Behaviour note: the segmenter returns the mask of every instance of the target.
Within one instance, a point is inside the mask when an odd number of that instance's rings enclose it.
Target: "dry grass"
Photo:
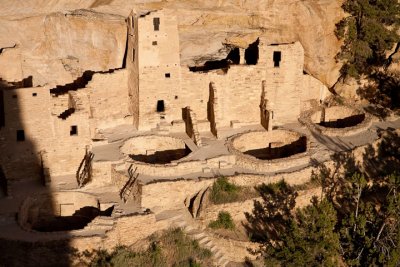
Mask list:
[[[150,267],[157,266],[161,267],[166,266],[186,266],[190,267],[207,266],[213,266],[211,258],[212,254],[208,249],[201,248],[197,241],[191,239],[184,234],[181,229],[177,228],[178,229],[171,229],[160,234],[156,234],[149,237],[150,246],[145,250],[138,252],[123,246],[117,247],[110,253],[104,250],[98,250],[93,253],[86,255],[85,265],[92,266],[117,266],[115,267],[136,266]]]

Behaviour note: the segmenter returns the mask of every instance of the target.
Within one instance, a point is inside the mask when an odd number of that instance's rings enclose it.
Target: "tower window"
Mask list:
[[[17,98],[17,95],[15,94],[11,96],[13,97],[11,98]]]
[[[70,127],[70,136],[78,135],[78,129],[76,125],[74,125]]]
[[[158,100],[157,103],[157,112],[164,112],[165,110],[164,100]]]
[[[154,20],[153,21],[154,31],[159,31],[160,19],[161,18],[156,17],[152,19]]]
[[[170,78],[171,76],[171,74],[169,73],[165,73],[165,78]]]
[[[32,96],[35,97],[37,96],[37,93],[32,93]]]
[[[158,44],[157,41],[153,41],[152,44],[154,46],[156,46]]]
[[[17,130],[16,134],[17,140],[18,142],[25,141],[25,137],[24,130]]]
[[[274,51],[273,54],[274,67],[278,68],[279,66],[280,68],[281,55],[281,51]]]

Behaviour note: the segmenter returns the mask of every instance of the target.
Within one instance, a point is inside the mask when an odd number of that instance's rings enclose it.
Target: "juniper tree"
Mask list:
[[[336,36],[340,39],[344,39],[344,43],[342,47],[341,52],[337,55],[337,59],[342,60],[344,64],[341,70],[342,74],[357,77],[361,74],[371,74],[373,66],[383,66],[388,58],[386,56],[386,51],[392,49],[395,43],[399,42],[400,36],[396,33],[400,24],[400,5],[397,0],[348,0],[343,3],[343,8],[349,15],[340,21],[336,26]]]

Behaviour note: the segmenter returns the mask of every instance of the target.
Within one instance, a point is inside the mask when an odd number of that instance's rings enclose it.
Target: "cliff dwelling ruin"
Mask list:
[[[152,8],[146,11],[134,10],[125,16],[100,13],[88,10],[55,13],[44,20],[49,34],[54,33],[54,43],[38,42],[37,47],[29,48],[30,54],[42,51],[55,59],[48,63],[47,58],[38,56],[27,57],[18,45],[0,51],[0,63],[9,62],[9,67],[0,69],[0,222],[5,228],[0,233],[0,238],[30,242],[67,239],[79,250],[111,247],[120,244],[129,246],[158,230],[175,225],[183,227],[185,220],[194,220],[204,211],[205,195],[216,178],[223,176],[246,186],[277,181],[283,177],[293,184],[306,183],[303,172],[311,172],[311,162],[328,160],[330,154],[342,147],[337,144],[340,137],[353,135],[368,130],[373,122],[372,117],[359,108],[331,105],[325,100],[332,96],[326,84],[305,71],[305,57],[311,57],[299,40],[278,43],[267,34],[249,35],[245,41],[220,43],[220,55],[205,54],[203,58],[184,63],[182,34],[190,35],[173,10]],[[233,253],[213,252],[217,266],[226,266],[230,261],[239,260]],[[68,41],[50,27],[59,22],[60,30],[74,36]],[[73,42],[79,42],[79,49],[67,47]],[[92,27],[101,28],[89,37]],[[58,46],[67,48],[58,54]],[[37,64],[37,69],[28,64]]]

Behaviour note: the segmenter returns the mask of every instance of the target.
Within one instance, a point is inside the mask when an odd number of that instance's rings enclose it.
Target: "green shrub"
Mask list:
[[[235,225],[229,212],[221,211],[220,211],[218,215],[218,219],[209,223],[209,227],[215,229],[234,229],[235,227]]]
[[[210,196],[210,201],[214,204],[220,204],[236,202],[243,201],[254,198],[260,196],[257,192],[253,187],[239,186],[232,183],[228,181],[227,177],[219,177],[214,183],[211,189]]]
[[[214,183],[212,187],[210,196],[211,200],[214,204],[219,204],[233,202],[238,201],[239,197],[240,187],[230,183],[226,177],[219,177]]]

